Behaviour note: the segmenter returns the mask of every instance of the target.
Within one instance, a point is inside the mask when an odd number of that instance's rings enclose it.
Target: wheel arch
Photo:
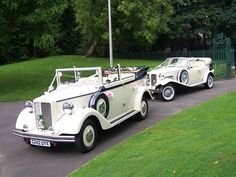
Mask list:
[[[95,109],[96,111],[97,101],[100,99],[98,98],[103,98],[106,104],[107,108],[107,110],[106,110],[104,115],[102,116],[107,117],[108,117],[110,109],[109,99],[108,98],[105,93],[101,92],[98,92],[96,93],[90,97],[88,107],[91,108]]]
[[[142,97],[144,97],[149,100],[152,100],[153,99],[152,96],[149,91],[145,91]]]
[[[83,125],[85,121],[89,120],[94,121],[95,125],[96,124],[98,131],[102,130],[102,128],[101,124],[99,120],[95,115],[90,115],[92,116],[88,116],[84,121],[82,124]]]
[[[79,110],[73,114],[71,115],[65,115],[62,117],[61,118],[55,126],[55,130],[57,130],[62,133],[69,134],[78,134],[80,131],[84,123],[87,119],[91,119],[94,120],[97,125],[102,129],[107,129],[111,127],[111,125],[107,120],[107,119],[102,116],[102,115],[92,108],[85,108]]]
[[[174,86],[176,88],[180,87],[181,84],[176,82],[171,81],[169,82],[168,82],[164,84],[160,84],[156,86],[156,89],[159,89],[164,86],[168,84],[170,84]]]
[[[206,82],[209,74],[210,75],[211,75],[214,79],[215,75],[213,72],[209,71],[210,72],[206,72],[203,79],[203,82]]]
[[[137,94],[135,99],[134,102],[134,110],[139,110],[140,112],[141,102],[143,97],[144,97],[149,100],[150,99],[152,100],[153,98],[150,92],[144,87],[140,87],[138,90],[139,94]]]

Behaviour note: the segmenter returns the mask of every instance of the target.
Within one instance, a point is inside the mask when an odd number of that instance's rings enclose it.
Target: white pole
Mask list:
[[[108,12],[109,26],[109,51],[110,63],[110,67],[114,66],[113,65],[113,52],[112,37],[112,28],[111,13],[111,4],[110,0],[108,0]]]

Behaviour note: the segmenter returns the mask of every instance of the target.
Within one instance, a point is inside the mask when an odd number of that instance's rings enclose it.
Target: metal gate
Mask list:
[[[234,51],[231,47],[231,39],[227,37],[226,36],[224,33],[219,33],[213,40],[213,59],[215,67],[216,72],[216,77],[219,78],[224,78],[231,79],[233,75],[232,68],[234,60]]]

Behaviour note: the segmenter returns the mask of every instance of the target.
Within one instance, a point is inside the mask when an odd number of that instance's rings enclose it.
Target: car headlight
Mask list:
[[[73,112],[74,105],[71,103],[65,102],[63,105],[63,109],[66,114],[71,115]]]
[[[33,113],[33,103],[30,101],[26,101],[25,104],[25,108],[29,113]]]

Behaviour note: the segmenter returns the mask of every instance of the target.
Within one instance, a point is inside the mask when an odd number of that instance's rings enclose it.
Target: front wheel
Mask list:
[[[147,118],[148,112],[148,103],[146,98],[144,97],[143,96],[141,103],[140,111],[137,115],[138,120],[145,120]]]
[[[84,152],[88,152],[95,148],[97,140],[98,134],[97,127],[94,121],[90,119],[89,119],[85,121],[81,129],[80,133],[76,136],[75,141],[76,148],[81,152],[86,153]]]
[[[163,101],[170,101],[174,99],[175,95],[175,89],[173,85],[172,84],[168,84],[164,86],[161,86],[159,96]]]
[[[207,82],[204,84],[205,88],[209,89],[213,87],[214,83],[214,79],[212,75],[210,73],[207,78]]]

